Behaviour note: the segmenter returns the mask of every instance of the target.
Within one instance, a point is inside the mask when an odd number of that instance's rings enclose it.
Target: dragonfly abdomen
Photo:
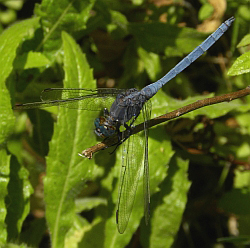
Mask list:
[[[236,18],[232,17],[222,23],[218,29],[214,32],[204,41],[190,53],[173,68],[164,76],[160,79],[154,83],[151,84],[145,87],[141,90],[142,93],[146,95],[147,99],[149,99],[155,95],[159,89],[181,72],[208,50],[228,29]]]

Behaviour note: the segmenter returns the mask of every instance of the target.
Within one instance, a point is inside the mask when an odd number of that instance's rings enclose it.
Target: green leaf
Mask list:
[[[5,203],[5,197],[8,195],[7,186],[9,182],[9,176],[10,168],[9,170],[10,157],[4,149],[0,149],[0,165],[1,163],[0,170],[0,193],[1,191],[0,205],[0,245],[5,244],[5,243],[7,239],[7,232],[5,224],[5,220],[7,212],[7,211]]]
[[[246,134],[250,133],[250,116],[248,112],[246,113],[240,114],[239,113],[236,117],[237,124],[238,122],[241,128],[241,133]]]
[[[43,236],[47,229],[46,222],[45,218],[38,218],[31,222],[31,224],[22,231],[20,239],[22,243],[28,244],[30,248],[31,247],[39,247],[39,245],[43,237]]]
[[[44,38],[36,50],[40,50],[42,46],[44,51],[52,58],[55,54],[61,47],[62,43],[61,36],[61,31],[66,31],[73,34],[82,30],[86,28],[86,23],[90,16],[89,12],[93,6],[95,0],[80,1],[68,0],[63,0],[59,1],[55,0],[44,0],[39,6],[37,3],[35,10],[36,15],[41,17],[41,22],[44,34]]]
[[[211,16],[213,14],[214,10],[213,6],[211,4],[207,3],[205,4],[203,4],[199,11],[199,20],[203,21],[204,20],[205,20]]]
[[[247,189],[250,190],[250,180],[249,182],[250,176],[250,171],[236,171],[235,174],[235,188]]]
[[[45,179],[44,185],[46,208],[46,214],[47,220],[51,234],[52,247],[63,247],[65,236],[73,224],[75,213],[75,199],[78,193],[82,188],[86,180],[91,177],[94,169],[94,161],[85,159],[78,156],[78,152],[94,144],[95,138],[93,131],[93,119],[98,116],[96,113],[86,112],[64,108],[60,108],[57,122],[54,129],[54,134],[50,144],[50,151],[47,160],[47,173]],[[80,48],[75,42],[67,33],[63,32],[62,36],[63,40],[65,77],[64,86],[70,88],[95,88],[95,82],[92,75],[92,70],[90,69],[85,57],[82,53]]]
[[[250,19],[250,12],[249,7],[246,3],[246,5],[243,5],[239,6],[238,11],[240,17],[241,15],[244,19],[249,21]]]
[[[50,61],[41,53],[30,51],[30,52],[23,54],[22,55],[17,57],[14,63],[15,70],[16,69],[26,69],[43,67],[48,66],[50,65]]]
[[[249,191],[250,187],[249,183],[250,175],[248,171],[244,171],[246,172],[238,172],[236,176],[237,176],[236,181],[241,180],[245,181],[241,183],[237,182],[237,188],[236,188],[231,191],[226,193],[220,201],[220,206],[224,208],[227,212],[232,212],[238,215],[250,215],[250,211],[248,207],[250,203],[250,195]]]
[[[143,4],[144,0],[132,0],[132,2],[134,5],[138,5],[139,7],[139,5]]]
[[[128,26],[129,30],[135,37],[142,48],[149,52],[158,53],[162,53],[164,52],[166,56],[181,56],[191,51],[202,42],[207,35],[200,33],[193,29],[189,28],[180,28],[176,26],[168,24],[158,23],[133,23]]]
[[[13,113],[11,107],[10,101],[10,97],[5,85],[7,79],[13,69],[13,62],[16,56],[16,51],[19,46],[27,39],[29,39],[33,36],[35,31],[38,26],[39,18],[33,18],[16,24],[11,27],[1,34],[0,39],[0,62],[1,66],[0,75],[0,90],[1,94],[0,101],[0,121],[1,119],[0,128],[2,131],[0,135],[0,144],[2,144],[8,135],[13,131],[14,119]]]
[[[250,72],[250,51],[245,53],[239,57],[237,59],[231,67],[228,72],[229,77],[230,76],[234,76],[239,75]]]
[[[250,34],[248,34],[244,36],[237,46],[237,48],[238,48],[250,45]]]
[[[78,213],[79,213],[85,210],[90,210],[100,205],[107,205],[107,200],[103,198],[97,197],[90,197],[92,198],[84,197],[86,198],[78,199],[77,199],[75,203],[76,207],[75,211]]]
[[[249,207],[250,201],[249,184],[247,188],[241,188],[233,189],[229,192],[223,195],[219,202],[219,207],[223,208],[227,212],[235,214],[239,220],[239,233],[242,235],[249,235],[250,221],[250,214]],[[248,174],[248,182],[249,180],[249,172]]]
[[[180,157],[175,156],[171,161],[169,165],[168,175],[162,184],[160,193],[158,195],[158,203],[154,211],[152,218],[151,225],[152,225],[150,239],[150,247],[165,247],[163,248],[171,247],[175,239],[175,237],[179,229],[181,222],[183,213],[185,209],[187,201],[187,194],[189,190],[191,183],[188,179],[188,166],[189,162],[181,159]]]
[[[169,68],[177,63],[178,58],[167,58],[188,53],[208,36],[191,29],[182,28],[185,24],[185,9],[180,6],[158,6],[154,4],[146,5],[144,0],[121,1],[100,0],[95,2],[88,0],[43,0],[36,8],[36,13],[42,21],[35,28],[35,38],[31,27],[27,29],[31,33],[23,37],[19,36],[19,32],[27,32],[22,22],[9,38],[18,39],[17,46],[12,47],[12,40],[0,38],[7,50],[0,50],[1,68],[9,67],[7,72],[0,80],[0,112],[1,148],[5,148],[7,142],[9,152],[16,155],[19,162],[25,156],[26,166],[33,166],[31,160],[39,163],[49,148],[47,144],[51,137],[53,119],[56,119],[54,137],[50,144],[50,150],[47,160],[47,175],[45,182],[46,220],[35,220],[29,227],[25,224],[20,237],[19,229],[29,208],[21,210],[24,199],[29,203],[28,195],[22,198],[22,185],[16,188],[18,194],[15,212],[12,205],[7,220],[9,233],[7,235],[5,219],[8,209],[5,202],[8,197],[6,190],[9,178],[9,164],[11,160],[4,149],[0,150],[2,166],[1,183],[2,194],[1,237],[4,244],[7,236],[19,245],[9,244],[14,247],[38,247],[46,222],[53,247],[117,247],[136,246],[149,247],[154,246],[169,247],[176,237],[186,200],[186,196],[189,185],[186,174],[187,162],[179,158],[179,154],[190,157],[190,164],[198,163],[201,171],[206,164],[213,167],[206,175],[212,179],[221,173],[221,169],[214,166],[217,160],[222,165],[229,155],[234,155],[236,162],[247,161],[249,154],[249,119],[247,115],[250,107],[248,97],[228,103],[223,103],[203,108],[183,116],[194,119],[198,115],[206,115],[212,118],[226,116],[209,123],[206,136],[200,135],[206,127],[200,117],[189,121],[185,127],[185,120],[172,121],[166,128],[174,135],[173,148],[164,125],[149,129],[149,159],[151,190],[151,217],[149,226],[145,226],[143,214],[143,197],[142,182],[140,181],[134,206],[127,230],[122,236],[117,231],[115,215],[119,180],[122,160],[120,148],[111,156],[106,151],[100,151],[91,161],[78,157],[77,153],[97,142],[93,130],[93,120],[100,114],[54,107],[53,115],[47,110],[32,110],[15,113],[20,120],[14,126],[9,95],[5,87],[6,81],[10,90],[15,80],[20,87],[16,93],[18,102],[26,102],[39,101],[39,94],[42,89],[52,87],[61,87],[64,65],[65,79],[65,87],[77,87],[95,88],[95,83],[85,58],[76,44],[67,34],[63,33],[63,43],[61,34],[64,29],[73,37],[81,40],[81,45],[98,79],[98,84],[111,78],[118,87],[127,88],[137,87],[141,88],[148,84],[148,77],[155,82],[163,72],[161,67]],[[152,118],[167,112],[212,95],[186,98],[203,92],[216,90],[216,95],[231,91],[231,83],[224,73],[209,73],[208,67],[199,62],[177,77],[152,99],[153,105]],[[231,51],[237,39],[247,32],[249,15],[246,7],[236,1],[228,5],[228,11],[237,9],[239,14],[236,19],[234,29],[230,29],[234,40]],[[248,177],[236,175],[236,185],[231,185],[238,188],[238,197],[247,199],[249,194],[244,195],[244,190],[248,190]],[[240,217],[240,229],[249,232],[250,214],[243,208]],[[12,169],[12,180],[9,184],[11,200],[15,195],[13,178],[19,179],[21,185],[24,174],[19,176],[18,167]],[[199,10],[192,9],[203,18],[211,13],[211,6],[206,5]],[[237,86],[244,88],[248,78],[246,74],[237,78]],[[203,75],[208,75],[208,82],[224,82],[219,85],[201,83]],[[197,221],[192,213],[185,216],[192,227]],[[201,228],[199,238],[210,237],[205,244],[209,244],[211,237]],[[196,25],[196,16],[192,14],[186,25]],[[225,187],[221,187],[216,193],[216,197],[223,194]],[[237,117],[241,111],[247,116],[239,121]],[[217,140],[224,138],[226,143],[217,145]],[[31,8],[25,8],[25,17],[30,14]],[[221,38],[227,43],[230,33]],[[200,154],[192,154],[196,147],[200,150]],[[194,237],[192,229],[186,238]],[[213,221],[210,227],[219,230]],[[87,178],[91,178],[83,189],[83,185]],[[212,198],[210,190],[208,195],[202,196]],[[182,240],[183,236],[181,232],[177,236]],[[81,200],[76,200],[79,191]],[[220,129],[216,127],[218,123],[222,123]],[[228,127],[233,121],[235,127]],[[212,55],[216,56],[216,46]],[[5,31],[13,30],[14,25]],[[202,5],[208,1],[200,0]],[[239,202],[247,206],[248,202]],[[0,33],[3,28],[0,22]],[[22,43],[31,37],[32,40]],[[211,148],[209,153],[204,149]],[[194,130],[186,128],[194,126]],[[38,49],[33,48],[39,43]],[[115,50],[111,44],[116,44]],[[25,93],[20,93],[25,87]],[[163,91],[168,91],[168,97]],[[82,214],[77,213],[88,210]]]
[[[67,235],[65,239],[65,247],[74,248],[81,247],[91,247],[88,242],[88,246],[87,245],[83,246],[80,244],[79,243],[82,239],[85,234],[90,230],[91,230],[91,226],[95,224],[97,222],[95,218],[91,224],[89,224],[86,220],[82,218],[78,215],[75,215],[74,224],[71,228]]]
[[[18,238],[24,220],[27,216],[30,210],[30,204],[29,200],[30,196],[33,192],[33,189],[29,181],[29,174],[27,170],[18,163],[16,157],[12,156],[10,166],[10,180],[8,186],[8,196],[6,200],[6,204],[8,205],[8,212],[6,217],[6,221],[8,234],[8,241],[16,240]]]
[[[161,70],[161,66],[160,59],[159,55],[158,55],[154,53],[145,51],[143,48],[139,47],[138,49],[138,53],[140,57],[144,64],[144,67],[148,74],[150,79],[153,81],[156,81],[158,75],[160,74]]]
[[[11,23],[15,21],[16,21],[17,17],[16,13],[15,11],[11,9],[7,9],[7,10],[3,12],[4,11],[1,11],[0,20],[0,22],[6,25]]]
[[[1,189],[1,224],[0,223],[1,228],[0,243],[4,243],[6,239],[6,227],[4,223],[4,220],[6,216],[6,212],[4,199],[7,193],[7,185],[9,181],[9,174],[10,170],[9,165],[10,161],[10,157],[4,149],[9,136],[13,133],[15,121],[11,107],[11,102],[10,98],[9,93],[6,87],[6,80],[10,75],[13,69],[13,62],[16,56],[16,50],[24,41],[33,37],[35,31],[39,24],[38,25],[39,18],[33,18],[18,23],[12,26],[1,34],[0,39],[0,62],[1,66],[0,75],[0,141],[1,174],[1,181],[0,185]],[[17,234],[19,230],[20,232],[20,227],[23,221],[27,214],[28,205],[22,206],[26,208],[21,209],[15,208],[14,210],[16,215],[18,209],[20,220],[16,224]],[[28,197],[25,196],[25,200],[26,202]],[[27,185],[20,185],[24,187]],[[20,204],[24,204],[21,201]],[[24,188],[20,190],[25,190]],[[9,208],[6,209],[9,211]]]
[[[121,13],[116,11],[110,10],[109,10],[111,17],[111,23],[107,25],[107,31],[111,33],[113,38],[116,39],[123,39],[127,34],[128,36],[128,32],[127,28],[128,22],[125,16]]]

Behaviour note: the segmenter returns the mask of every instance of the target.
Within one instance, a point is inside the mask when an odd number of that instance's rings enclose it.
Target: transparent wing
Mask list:
[[[144,146],[144,141],[143,137],[139,134],[135,134],[126,140],[122,145],[122,164],[120,176],[120,181],[118,197],[118,206],[116,216],[117,221],[117,225],[119,233],[123,233],[127,226],[132,210],[139,180],[140,177],[144,151],[140,148]]]
[[[149,179],[150,181],[149,174],[148,154],[148,135],[149,131],[148,122],[149,121],[151,116],[151,112],[152,106],[150,101],[147,101],[142,110],[142,114],[144,119],[144,133],[145,145],[144,150],[145,148],[144,155],[144,167],[143,178],[144,198],[144,212],[146,225],[148,224],[150,216],[150,188]]]
[[[104,107],[109,108],[116,98],[117,95],[125,91],[122,89],[115,89],[111,88],[105,89],[104,88],[98,89],[88,89],[66,88],[50,88],[44,90],[41,94],[41,98],[42,102],[38,102],[15,105],[14,109],[22,109],[39,108],[43,108],[53,106],[60,106],[74,109],[78,109],[96,111],[102,110]]]
[[[139,133],[133,135],[122,144],[122,165],[121,170],[119,190],[118,197],[118,206],[116,218],[117,218],[117,226],[120,233],[124,232],[127,226],[132,210],[134,202],[138,184],[140,178],[142,166],[144,169],[143,173],[144,177],[144,206],[146,222],[147,224],[149,217],[149,203],[150,199],[149,184],[148,153],[148,148],[147,144],[148,136],[148,123],[143,121],[147,121],[150,117],[151,109],[151,103],[147,102],[144,106],[142,110],[142,115],[140,115],[136,121],[136,123],[144,122],[145,129],[144,132]]]

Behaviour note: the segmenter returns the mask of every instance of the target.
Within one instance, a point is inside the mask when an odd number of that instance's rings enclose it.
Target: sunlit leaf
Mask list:
[[[247,52],[245,53],[239,57],[237,59],[229,70],[228,73],[229,76],[234,76],[239,75],[250,72],[250,52]]]
[[[15,196],[12,193],[7,191],[7,186],[9,182],[10,170],[10,157],[6,150],[8,137],[13,133],[15,123],[11,103],[9,92],[6,87],[6,81],[13,69],[13,62],[16,56],[17,49],[24,41],[33,37],[35,31],[38,26],[39,18],[29,19],[14,25],[2,33],[0,37],[0,61],[1,65],[0,76],[0,138],[1,176],[1,182],[0,184],[2,195],[0,203],[1,207],[1,230],[0,243],[5,243],[7,236],[6,224],[4,222],[7,213],[10,217],[13,213],[13,218],[18,216],[17,222],[10,223],[9,228],[11,228],[11,223],[16,226],[15,232],[8,232],[9,237],[14,237],[11,235],[19,235],[20,228],[25,217],[26,217],[29,210],[29,203],[28,199],[30,194],[29,187],[25,188],[27,185],[27,174],[25,180],[20,173],[20,179],[17,175],[17,180],[24,180],[24,183],[20,185],[20,182],[16,183],[20,186],[18,190],[21,194],[18,202],[22,205],[22,208],[16,208],[12,205],[11,209],[5,206],[5,198],[8,193],[10,194],[9,199]],[[14,173],[14,169],[13,171],[10,173]],[[10,211],[8,214],[8,208]]]
[[[92,176],[94,161],[85,159],[78,156],[78,152],[89,146],[95,142],[95,137],[93,133],[93,121],[97,114],[62,108],[59,111],[58,120],[54,130],[54,134],[50,144],[50,151],[47,160],[47,172],[45,180],[45,190],[46,212],[47,221],[50,228],[52,245],[56,247],[62,247],[64,243],[64,237],[72,225],[74,220],[75,210],[74,204],[75,198],[84,185],[85,181]],[[85,57],[82,53],[79,47],[71,37],[67,34],[63,32],[64,63],[65,75],[64,86],[70,88],[95,88],[95,82],[92,75],[92,70],[90,69]]]
[[[15,69],[27,69],[41,67],[49,66],[50,62],[42,53],[40,53],[29,51],[31,52],[22,55],[16,58],[14,65]]]

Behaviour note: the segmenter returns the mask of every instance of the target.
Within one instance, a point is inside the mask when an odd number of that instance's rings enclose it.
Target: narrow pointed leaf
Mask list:
[[[0,245],[5,243],[7,238],[7,232],[5,220],[7,214],[8,209],[5,204],[5,199],[6,195],[11,192],[7,192],[7,186],[9,182],[10,166],[10,161],[11,157],[7,153],[6,149],[7,143],[8,138],[13,132],[15,121],[12,109],[11,108],[11,99],[8,91],[6,87],[6,80],[10,75],[13,69],[13,61],[15,60],[18,47],[21,46],[24,41],[33,37],[35,31],[39,25],[39,18],[33,18],[18,23],[12,26],[3,32],[0,36],[0,62],[1,66],[0,75],[0,143],[1,174],[0,187],[1,188],[0,213]],[[15,214],[18,212],[20,218],[17,227],[17,232],[20,231],[20,227],[23,221],[27,214],[27,209],[22,209],[14,208]],[[26,194],[25,199],[27,205],[27,200],[28,196]],[[22,186],[23,187],[27,186],[24,183]],[[10,198],[15,196],[14,195],[10,195]],[[26,189],[22,188],[21,191]]]
[[[94,161],[81,158],[78,154],[83,148],[94,144],[95,138],[93,131],[93,121],[97,114],[84,111],[61,108],[59,110],[58,121],[55,125],[54,134],[50,146],[50,151],[47,160],[47,172],[45,180],[45,191],[46,215],[51,235],[52,247],[63,247],[65,236],[73,224],[75,213],[75,205],[74,200],[78,193],[82,188],[87,178],[91,177],[92,167]],[[93,80],[92,71],[89,67],[85,57],[82,53],[80,48],[70,36],[65,31],[62,35],[63,41],[65,78],[64,82],[64,86],[70,88],[91,88],[95,87],[95,81]]]

